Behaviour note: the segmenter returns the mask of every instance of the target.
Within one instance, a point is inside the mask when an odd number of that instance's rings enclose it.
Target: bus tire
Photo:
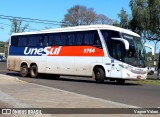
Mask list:
[[[28,66],[26,65],[22,65],[20,68],[20,73],[22,77],[27,77],[28,73]]]
[[[38,74],[38,69],[36,65],[32,65],[30,69],[30,75],[32,78],[36,78]]]
[[[122,85],[126,82],[125,81],[124,79],[117,79],[116,82],[117,80],[117,84]]]
[[[103,69],[101,68],[97,68],[97,70],[96,68],[94,72],[95,76],[95,79],[97,83],[103,83],[105,78],[105,73]]]

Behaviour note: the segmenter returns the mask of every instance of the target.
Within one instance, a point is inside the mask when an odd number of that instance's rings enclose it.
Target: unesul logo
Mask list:
[[[33,48],[25,47],[24,54],[27,55],[38,55],[42,56],[53,55],[58,55],[60,53],[61,47],[61,46],[57,47],[52,47],[38,48]]]

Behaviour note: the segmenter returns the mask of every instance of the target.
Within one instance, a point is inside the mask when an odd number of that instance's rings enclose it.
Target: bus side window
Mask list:
[[[94,31],[94,40],[93,45],[98,47],[102,47],[100,39],[97,31]]]
[[[28,40],[26,36],[21,36],[19,39],[18,46],[21,46],[19,47],[23,46],[22,47],[27,46],[28,42]]]
[[[81,32],[76,32],[76,45],[82,45],[83,39],[83,33]]]
[[[41,36],[39,37],[40,41],[40,46],[48,46],[48,38],[50,38],[46,35]]]
[[[60,34],[58,33],[56,33],[49,36],[49,46],[58,46],[60,43]]]
[[[62,32],[61,37],[60,45],[65,45],[63,46],[67,45],[67,39],[68,41],[67,37],[67,33],[63,33]]]
[[[68,33],[68,45],[75,45],[75,34],[73,32],[69,32],[71,33]]]
[[[85,32],[84,35],[83,44],[86,45],[93,45],[94,41],[94,35],[93,31],[88,31],[90,32]]]
[[[11,45],[16,47],[17,45],[18,47],[19,37],[18,36],[15,36],[11,37]]]
[[[37,35],[32,35],[34,36],[28,36],[28,42],[27,46],[40,46],[40,40]]]

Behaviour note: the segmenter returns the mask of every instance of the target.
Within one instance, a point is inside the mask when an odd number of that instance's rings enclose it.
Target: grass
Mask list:
[[[155,86],[160,86],[160,79],[149,79],[148,77],[148,79],[141,81],[135,81],[135,83],[141,84],[145,84]]]

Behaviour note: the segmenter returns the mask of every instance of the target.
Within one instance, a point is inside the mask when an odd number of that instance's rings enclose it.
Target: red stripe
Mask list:
[[[88,46],[63,46],[59,47],[61,46],[57,47],[54,46],[50,47],[53,48],[55,51],[53,51],[57,53],[55,54],[50,54],[47,56],[104,56],[104,54],[103,49],[97,48],[98,47]],[[56,50],[56,48],[60,48],[58,49]]]

